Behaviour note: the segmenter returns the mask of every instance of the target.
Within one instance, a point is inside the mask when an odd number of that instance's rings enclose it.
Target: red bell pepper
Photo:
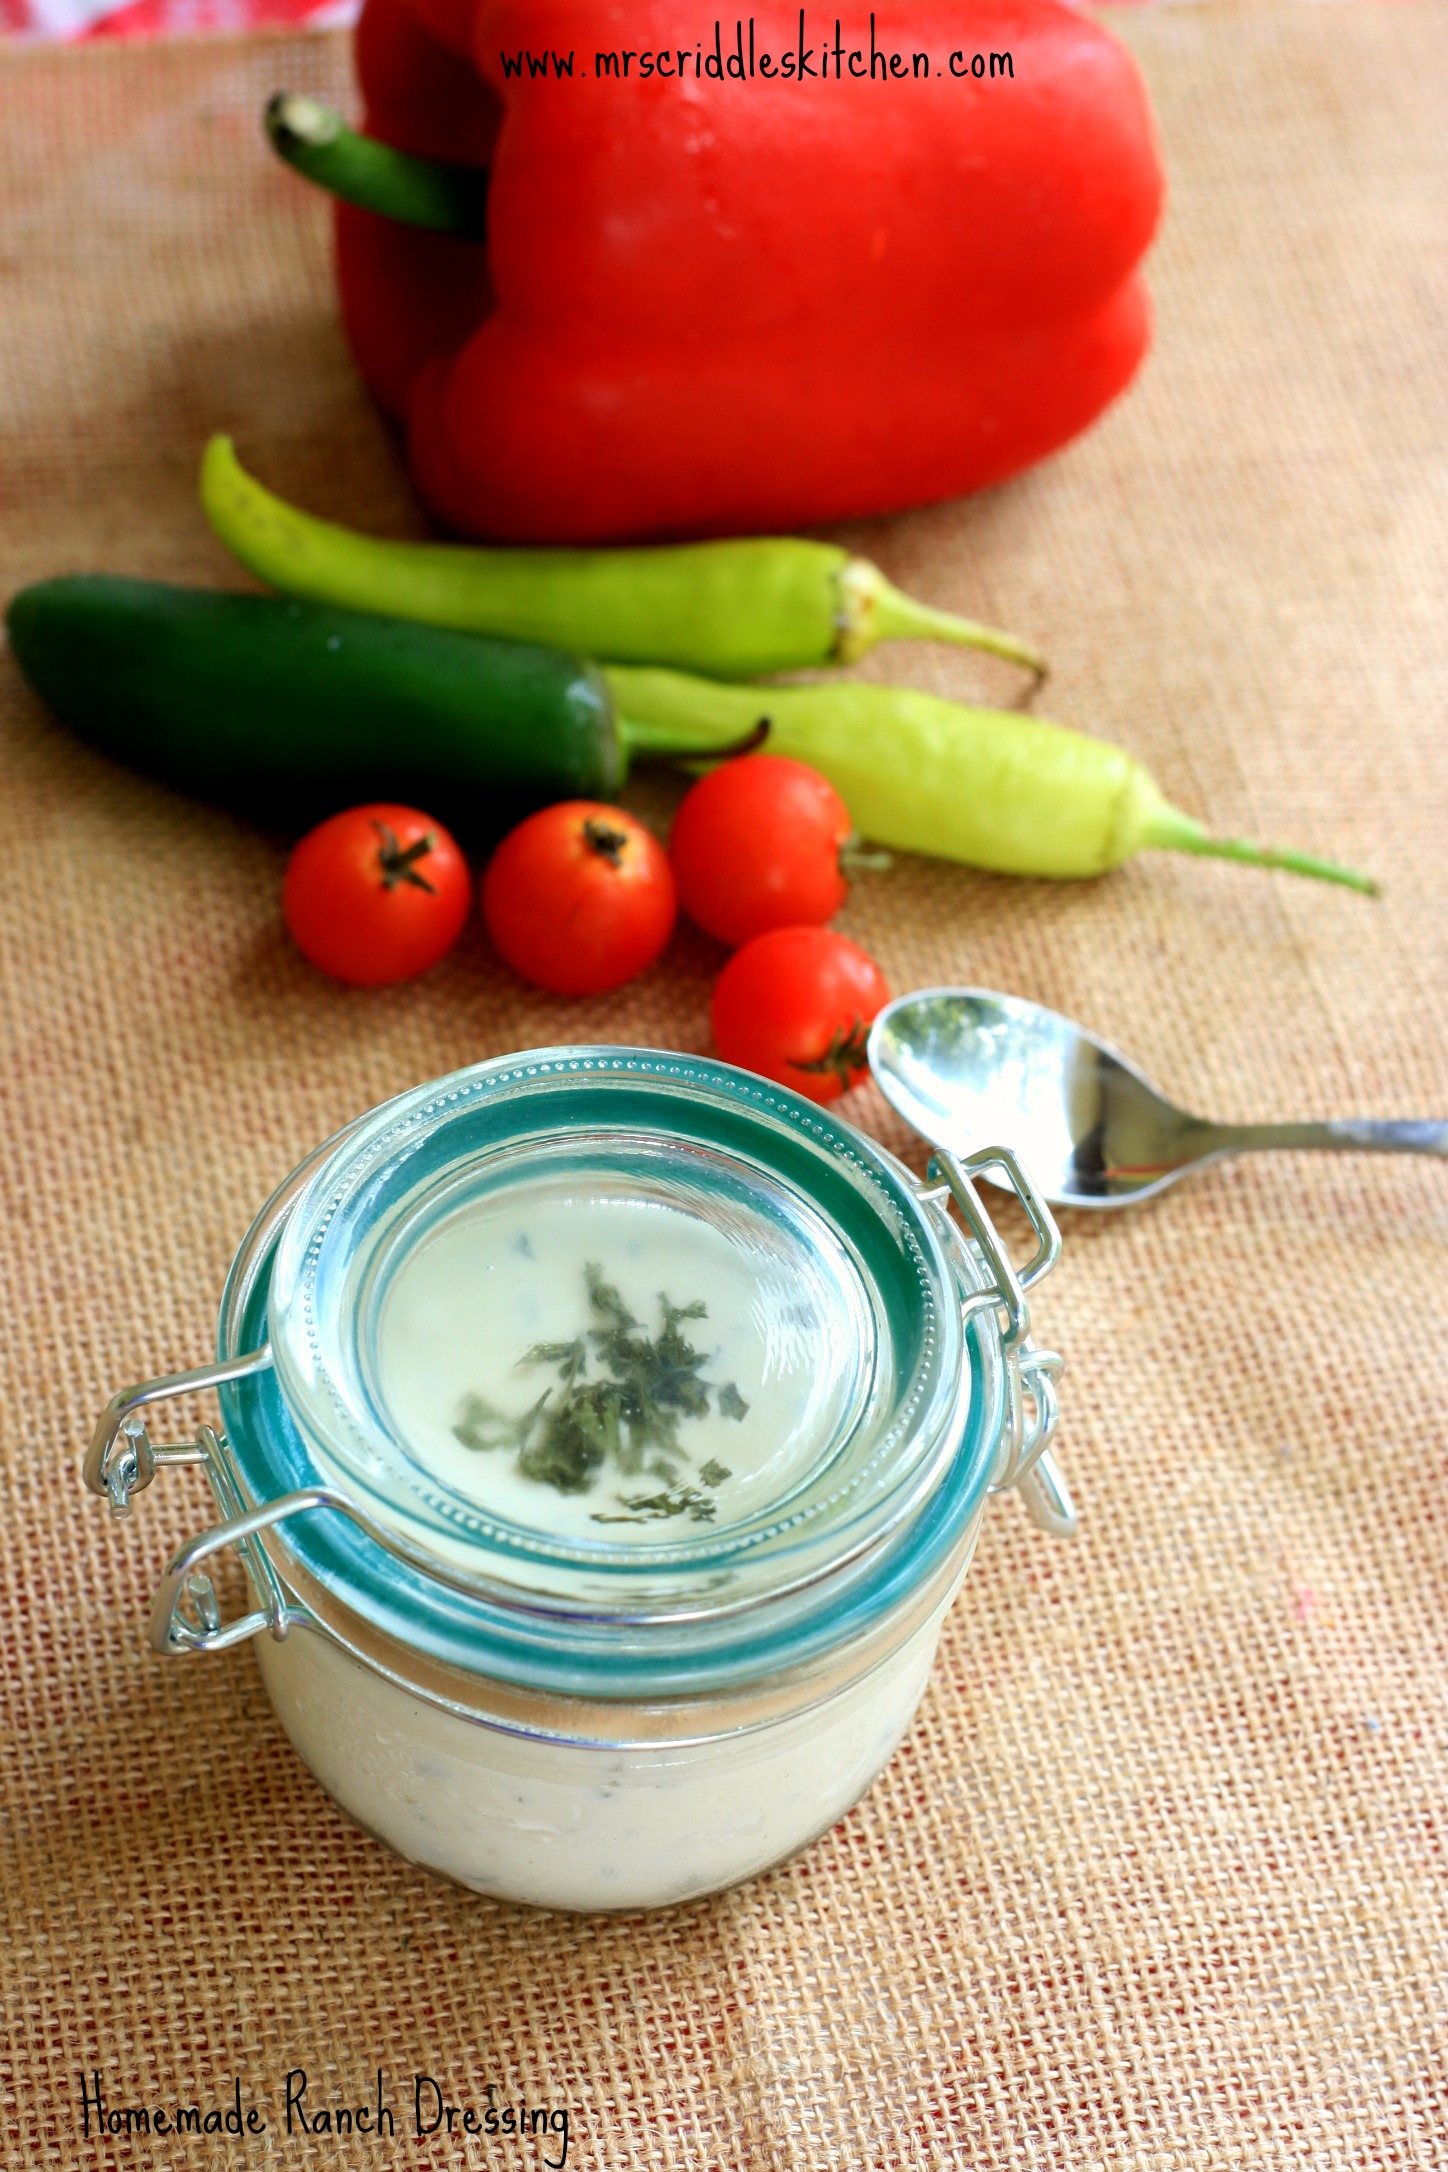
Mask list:
[[[363,372],[382,405],[405,419],[416,487],[445,523],[480,536],[558,543],[789,529],[941,499],[1001,481],[1055,449],[1088,424],[1132,377],[1149,338],[1148,298],[1137,266],[1157,222],[1162,184],[1149,108],[1133,60],[1104,27],[1056,0],[840,0],[819,11],[759,0],[739,19],[685,0],[367,0],[356,40],[369,132],[406,152],[490,167],[485,243],[405,228],[344,204],[337,209],[343,314]]]

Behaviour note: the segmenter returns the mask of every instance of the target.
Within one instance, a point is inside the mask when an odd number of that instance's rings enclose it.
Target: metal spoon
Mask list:
[[[1003,1142],[1013,1148],[1044,1197],[1054,1205],[1106,1208],[1150,1197],[1204,1163],[1241,1152],[1273,1148],[1406,1152],[1448,1158],[1448,1122],[1349,1120],[1240,1126],[1213,1123],[1172,1106],[1121,1054],[1060,1014],[1019,998],[971,987],[918,991],[896,1000],[877,1015],[869,1039],[869,1064],[885,1098],[924,1138],[956,1154]]]

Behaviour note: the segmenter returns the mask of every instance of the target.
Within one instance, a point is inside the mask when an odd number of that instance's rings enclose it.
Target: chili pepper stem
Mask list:
[[[1291,849],[1261,846],[1247,840],[1218,838],[1210,834],[1200,822],[1165,802],[1159,811],[1153,811],[1141,841],[1143,847],[1165,849],[1282,870],[1346,887],[1368,896],[1380,896],[1380,886],[1373,878],[1333,862]]]
[[[768,714],[761,713],[759,723],[767,728],[762,735],[757,725],[746,741],[736,732],[730,741],[697,726],[684,714],[670,724],[630,716],[616,707],[615,728],[631,769],[635,761],[680,761],[701,772],[736,753],[750,751],[767,742]],[[606,680],[613,679],[609,667],[603,667]]]
[[[263,119],[264,130],[276,154],[306,178],[341,199],[400,223],[481,241],[486,233],[487,171],[413,156],[351,129],[337,111],[310,97],[279,92],[268,102]]]
[[[853,664],[882,641],[893,639],[920,639],[976,649],[1020,666],[1034,676],[1027,700],[1040,690],[1048,674],[1047,663],[1034,648],[1007,632],[928,606],[896,588],[873,562],[855,557],[841,571],[839,628],[833,662]]]

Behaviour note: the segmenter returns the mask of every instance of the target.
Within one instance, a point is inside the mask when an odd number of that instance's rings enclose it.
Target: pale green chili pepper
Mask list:
[[[723,540],[654,548],[598,549],[487,548],[381,540],[309,516],[267,491],[241,466],[229,437],[217,436],[206,446],[200,479],[201,503],[216,533],[246,568],[268,585],[297,597],[467,631],[555,645],[597,659],[666,665],[730,679],[854,662],[883,639],[928,638],[988,651],[1045,678],[1044,661],[1016,637],[922,605],[897,590],[873,564],[823,542],[792,538]]]
[[[860,834],[876,843],[1016,875],[1074,879],[1104,874],[1144,849],[1157,848],[1281,868],[1376,895],[1377,885],[1362,874],[1305,854],[1210,836],[1201,823],[1166,800],[1143,765],[1123,749],[1042,719],[952,703],[921,692],[860,682],[769,689],[726,686],[666,671],[610,666],[603,673],[635,758],[648,758],[653,734],[658,753],[676,757],[690,745],[700,757],[737,746],[766,718],[768,750],[797,758],[819,770],[840,793]]]

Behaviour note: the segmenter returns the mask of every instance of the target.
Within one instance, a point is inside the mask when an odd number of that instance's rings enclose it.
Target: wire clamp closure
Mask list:
[[[108,1498],[114,1516],[129,1515],[133,1495],[150,1484],[158,1468],[164,1465],[194,1465],[207,1463],[209,1430],[203,1427],[193,1442],[157,1446],[151,1439],[142,1413],[153,1404],[191,1393],[199,1393],[264,1370],[272,1364],[269,1346],[231,1360],[152,1380],[117,1392],[107,1404],[97,1424],[84,1461],[84,1482],[90,1491]]]
[[[1052,1212],[1011,1149],[991,1146],[964,1157],[941,1150],[931,1155],[921,1200],[936,1205],[959,1242],[959,1231],[948,1210],[955,1206],[988,1279],[965,1295],[961,1311],[966,1322],[989,1311],[998,1316],[1005,1363],[1007,1408],[991,1491],[1018,1489],[1033,1523],[1054,1536],[1073,1537],[1078,1527],[1077,1513],[1050,1449],[1060,1420],[1056,1384],[1064,1364],[1058,1353],[1038,1347],[1030,1336],[1029,1293],[1057,1263],[1062,1243]],[[1024,1268],[1015,1267],[973,1180],[988,1171],[1003,1178],[1023,1209],[1037,1240],[1037,1249]]]
[[[312,1618],[304,1611],[289,1605],[259,1534],[296,1513],[325,1506],[353,1514],[351,1502],[326,1487],[300,1489],[230,1518],[204,1531],[177,1551],[160,1581],[152,1608],[150,1639],[153,1650],[164,1656],[223,1650],[265,1631],[282,1642],[294,1627],[307,1625]],[[234,1547],[245,1567],[259,1605],[249,1613],[224,1624],[212,1579],[200,1564],[227,1547]],[[224,1444],[210,1435],[220,1468],[225,1466]]]
[[[325,1485],[300,1489],[258,1506],[249,1505],[238,1483],[225,1437],[204,1424],[191,1442],[159,1446],[151,1440],[141,1412],[160,1401],[209,1389],[265,1371],[272,1363],[269,1345],[233,1360],[161,1378],[117,1392],[104,1409],[86,1455],[83,1477],[89,1490],[109,1499],[114,1515],[129,1515],[133,1495],[151,1483],[157,1469],[167,1465],[202,1466],[222,1520],[189,1541],[175,1553],[158,1586],[149,1623],[151,1648],[163,1656],[220,1651],[265,1631],[280,1642],[296,1627],[312,1624],[311,1614],[289,1602],[263,1541],[265,1532],[293,1515],[324,1507],[346,1515],[379,1544],[397,1550],[389,1534],[344,1494]],[[206,1561],[232,1547],[243,1564],[256,1607],[227,1623]]]
[[[301,1617],[288,1608],[283,1590],[257,1534],[296,1507],[312,1505],[310,1500],[291,1495],[258,1511],[249,1511],[234,1476],[224,1437],[203,1424],[191,1442],[159,1444],[152,1440],[143,1414],[159,1402],[208,1390],[264,1371],[272,1362],[268,1346],[230,1360],[162,1377],[117,1392],[103,1410],[85,1457],[84,1480],[90,1491],[108,1499],[114,1516],[128,1516],[134,1495],[146,1488],[163,1465],[201,1466],[225,1521],[178,1551],[164,1575],[153,1606],[150,1634],[151,1647],[164,1654],[221,1650],[267,1628],[274,1637],[283,1638]],[[259,1607],[241,1619],[225,1624],[213,1581],[201,1564],[221,1546],[235,1543]]]

